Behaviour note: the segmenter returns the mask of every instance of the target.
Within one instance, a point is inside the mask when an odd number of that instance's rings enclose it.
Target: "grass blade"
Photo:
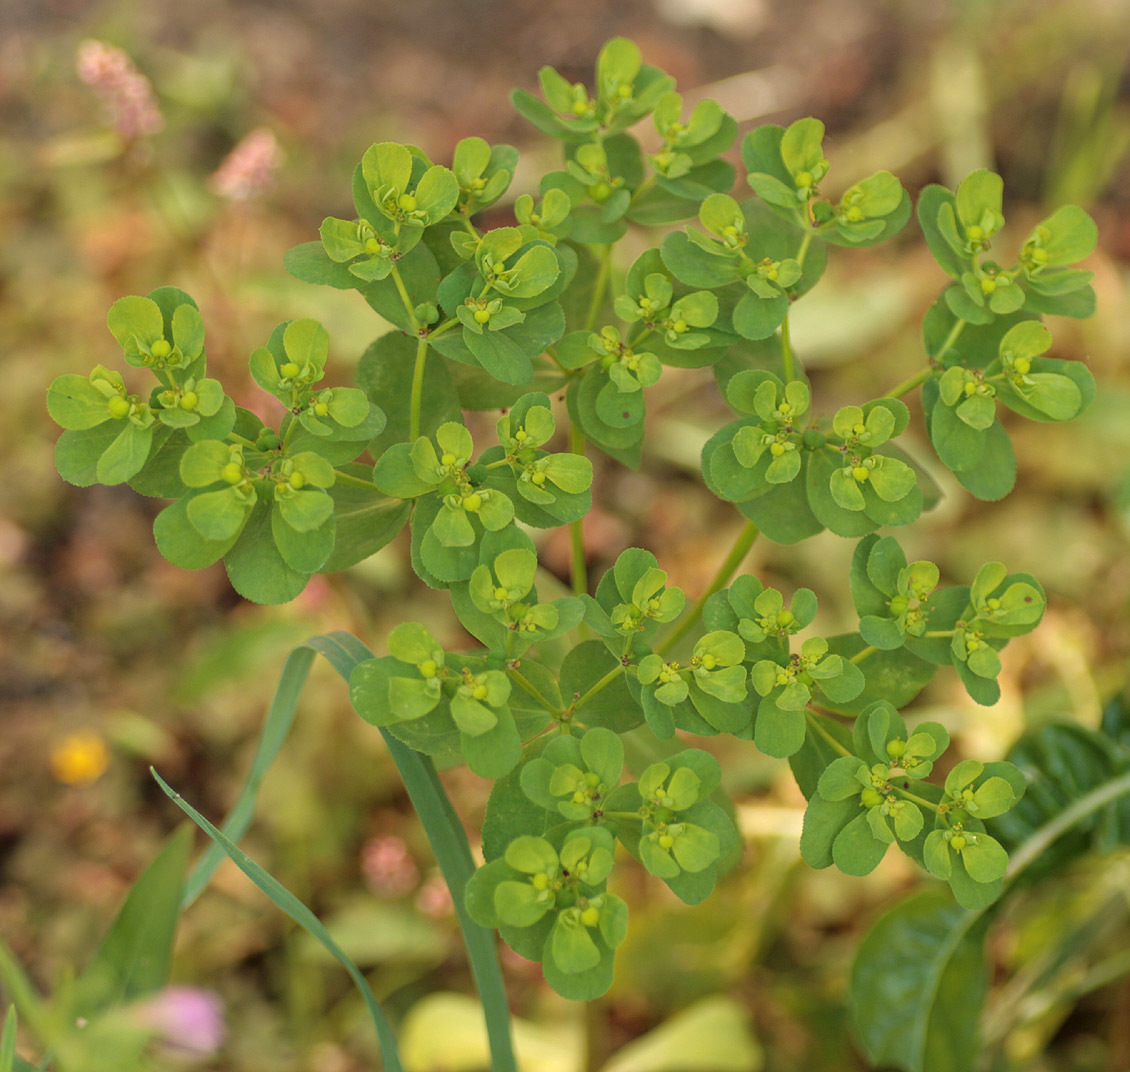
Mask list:
[[[240,849],[220,830],[212,824],[178,794],[151,767],[151,772],[162,789],[184,813],[196,823],[272,902],[318,941],[345,969],[359,989],[375,1026],[382,1055],[387,1072],[402,1072],[397,1045],[390,1026],[365,977],[353,962],[338,946],[324,926],[309,908]]]

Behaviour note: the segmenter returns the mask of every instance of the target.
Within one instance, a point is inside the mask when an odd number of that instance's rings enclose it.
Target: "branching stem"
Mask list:
[[[743,561],[759,534],[759,528],[750,521],[743,527],[729,553],[706,589],[686,613],[681,621],[655,648],[657,654],[664,654],[676,645],[693,625],[700,619],[705,604],[709,598],[727,584]]]

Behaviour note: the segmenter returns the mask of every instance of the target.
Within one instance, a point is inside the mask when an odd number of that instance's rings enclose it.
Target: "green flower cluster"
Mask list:
[[[542,69],[543,98],[516,90],[517,111],[563,144],[563,163],[514,199],[512,222],[481,230],[482,210],[502,204],[518,168],[515,148],[465,137],[445,167],[413,146],[384,141],[368,147],[352,174],[353,219],[325,218],[317,238],[288,251],[284,264],[298,280],[356,292],[387,328],[360,357],[354,387],[327,378],[328,332],[309,318],[282,323],[250,356],[250,373],[280,418],[270,422],[237,405],[207,373],[202,316],[189,296],[171,286],[116,302],[107,319],[128,369],[59,377],[48,392],[48,411],[64,427],[55,458],[73,484],[120,483],[171,501],[155,520],[156,545],[173,564],[196,570],[222,559],[238,592],[266,604],[294,599],[312,575],[357,565],[409,528],[411,566],[423,584],[448,592],[463,637],[410,621],[391,630],[385,652],[358,662],[349,683],[354,709],[394,741],[494,780],[482,837],[486,863],[466,888],[469,915],[542,965],[550,985],[572,998],[593,998],[607,990],[628,917],[624,902],[610,890],[616,842],[688,904],[707,897],[739,846],[733,823],[718,802],[719,764],[702,750],[662,744],[625,779],[622,735],[643,727],[659,741],[730,734],[789,762],[808,803],[801,849],[810,864],[866,874],[894,843],[973,907],[997,895],[1008,861],[986,824],[1015,804],[1025,787],[1012,766],[964,760],[937,786],[925,780],[949,743],[941,725],[922,721],[909,731],[901,716],[940,667],[951,667],[977,703],[995,703],[1004,645],[1039,624],[1047,600],[1036,579],[988,561],[968,586],[943,586],[937,565],[908,558],[882,527],[908,525],[940,499],[940,488],[902,446],[912,413],[900,397],[921,384],[928,437],[940,459],[975,496],[996,500],[1011,490],[1017,468],[1002,416],[1060,422],[1084,412],[1096,388],[1083,364],[1055,358],[1042,315],[1088,316],[1095,302],[1089,273],[1073,266],[1095,246],[1095,225],[1080,208],[1062,207],[1031,231],[1010,268],[989,259],[1005,224],[1000,177],[978,170],[953,191],[929,186],[918,201],[918,221],[948,283],[924,321],[925,367],[883,395],[814,412],[814,392],[790,343],[789,312],[821,278],[831,246],[863,248],[896,236],[912,217],[911,201],[896,177],[882,170],[838,193],[816,118],[751,130],[740,143],[747,193],[734,191],[735,168],[722,157],[737,140],[738,124],[713,100],[687,111],[670,78],[619,37],[601,50],[591,88]],[[709,369],[733,415],[706,440],[700,466],[707,487],[750,522],[704,596],[691,604],[649,550],[629,548],[590,586],[582,521],[593,504],[594,463],[640,467],[648,437],[648,398],[670,369]],[[857,543],[849,576],[859,631],[813,636],[817,596],[803,586],[788,596],[737,569],[757,534],[790,545],[826,530]],[[542,533],[568,526],[572,592],[544,567]],[[629,229],[660,225],[666,233],[621,272],[612,250]],[[633,131],[649,117],[655,134],[647,152]]]
[[[567,997],[586,1000],[604,992],[612,981],[614,949],[624,940],[628,910],[622,899],[606,891],[617,840],[652,874],[661,879],[686,903],[698,903],[714,889],[721,864],[737,845],[736,832],[725,812],[709,799],[721,782],[718,761],[701,750],[687,749],[642,770],[638,781],[620,785],[625,752],[618,734],[597,726],[578,736],[554,736],[539,753],[526,759],[501,793],[497,788],[488,807],[488,825],[495,811],[505,811],[505,846],[484,842],[488,863],[476,872],[467,888],[467,909],[480,925],[499,928],[504,939],[522,956],[541,962],[547,982]]]

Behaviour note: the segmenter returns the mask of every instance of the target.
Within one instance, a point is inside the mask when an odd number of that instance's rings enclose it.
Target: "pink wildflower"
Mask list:
[[[246,135],[232,150],[211,177],[208,187],[218,196],[232,200],[246,200],[260,195],[269,188],[285,156],[273,132],[269,128],[261,127]]]
[[[149,999],[138,1004],[136,1010],[138,1021],[152,1030],[157,1038],[171,1049],[190,1057],[205,1058],[210,1056],[219,1048],[224,1036],[223,1010],[220,998],[210,991],[188,986],[168,986]]]
[[[368,884],[374,893],[382,899],[393,899],[411,892],[420,880],[418,868],[402,838],[395,836],[385,836],[371,839],[363,846],[361,856],[362,869]]]
[[[79,78],[93,89],[106,111],[110,126],[125,140],[130,141],[158,133],[165,125],[150,81],[139,72],[130,57],[121,49],[96,40],[86,40],[79,46],[76,65]]]
[[[449,888],[441,874],[437,872],[429,876],[417,894],[416,901],[417,910],[422,914],[433,919],[442,919],[453,914],[454,908]]]

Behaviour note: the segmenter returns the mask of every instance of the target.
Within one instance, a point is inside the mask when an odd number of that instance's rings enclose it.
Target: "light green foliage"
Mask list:
[[[482,228],[481,210],[500,201],[517,172],[518,151],[471,136],[455,145],[450,169],[395,141],[370,145],[352,174],[353,219],[325,218],[318,237],[287,254],[286,267],[303,281],[354,291],[393,329],[367,348],[354,387],[334,379],[330,331],[311,318],[284,322],[249,356],[252,379],[286,411],[276,427],[237,407],[207,372],[202,316],[189,295],[170,287],[115,302],[107,321],[128,368],[60,376],[48,390],[48,412],[64,429],[56,454],[61,474],[75,484],[124,482],[171,500],[153,526],[161,553],[185,569],[223,561],[239,593],[268,604],[294,599],[314,573],[353,566],[409,528],[412,569],[425,585],[446,591],[469,641],[444,646],[418,622],[392,629],[384,656],[359,655],[347,669],[353,706],[401,755],[458,758],[493,782],[482,844],[488,862],[466,884],[467,914],[542,967],[559,994],[589,1000],[609,989],[628,909],[608,888],[617,843],[687,904],[702,902],[737,855],[737,831],[722,805],[718,761],[691,747],[649,763],[643,739],[626,753],[621,734],[732,736],[790,763],[808,800],[800,849],[808,864],[864,875],[894,846],[951,886],[960,905],[984,907],[998,895],[1008,863],[1003,841],[986,827],[1020,800],[1025,784],[1010,764],[947,760],[944,787],[927,781],[950,743],[941,724],[901,716],[939,667],[951,668],[977,703],[994,704],[1005,644],[1039,625],[1047,600],[1037,580],[989,560],[966,587],[948,584],[933,561],[911,561],[884,528],[911,524],[941,493],[901,444],[912,414],[899,397],[921,383],[927,435],[940,460],[974,496],[996,500],[1011,490],[1017,465],[997,404],[1028,420],[1067,421],[1087,409],[1096,387],[1082,363],[1058,359],[1043,315],[1090,315],[1092,274],[1074,266],[1093,250],[1098,232],[1081,208],[1061,207],[1030,231],[1011,267],[998,257],[1005,201],[1001,177],[980,169],[951,191],[931,185],[918,200],[918,223],[947,283],[924,322],[924,369],[904,384],[868,401],[824,398],[791,348],[789,312],[821,278],[830,246],[867,247],[897,236],[912,214],[900,180],[884,169],[837,193],[819,119],[758,127],[742,140],[743,184],[723,157],[737,136],[737,122],[710,99],[688,111],[670,76],[647,64],[634,43],[617,37],[600,51],[591,87],[543,67],[538,95],[515,91],[517,111],[562,144],[562,162],[514,200],[515,225]],[[844,636],[811,636],[817,595],[801,586],[789,597],[736,569],[750,542],[740,543],[703,598],[690,604],[651,551],[631,546],[590,587],[581,524],[592,504],[594,462],[640,467],[649,445],[648,401],[670,367],[715,375],[734,417],[710,435],[701,457],[704,483],[771,540],[790,545],[825,530],[856,541],[849,580],[860,628]],[[572,594],[555,598],[530,530],[571,526]],[[633,263],[621,264],[614,246],[632,230]],[[646,154],[634,131],[646,119],[655,133]],[[663,226],[649,247],[639,229]]]

